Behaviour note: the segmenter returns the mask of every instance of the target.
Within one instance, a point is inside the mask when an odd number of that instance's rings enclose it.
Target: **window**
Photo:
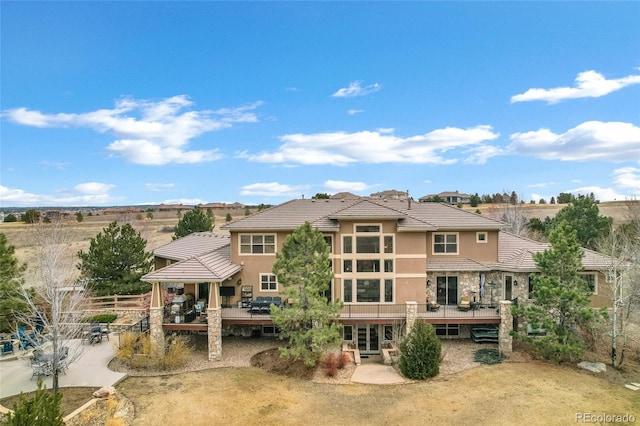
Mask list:
[[[343,340],[348,341],[353,341],[353,326],[351,325],[344,325],[343,328]]]
[[[457,245],[458,233],[435,233],[433,236],[433,254],[458,254],[458,243]]]
[[[384,253],[393,253],[393,236],[384,236]]]
[[[370,253],[380,253],[380,236],[356,236],[356,252],[359,253],[369,254]]]
[[[393,259],[385,259],[384,262],[384,272],[387,273],[392,273],[394,269],[393,266]]]
[[[487,243],[487,233],[485,232],[477,232],[476,235],[476,242],[479,243]]]
[[[261,291],[277,291],[277,283],[276,276],[272,274],[261,274],[260,279]]]
[[[240,254],[275,254],[275,235],[273,234],[262,235],[256,234],[240,234]]]
[[[368,302],[379,303],[380,301],[380,279],[359,279],[356,281],[357,289],[357,302],[364,303]]]
[[[343,292],[344,302],[349,303],[353,301],[352,292],[352,280],[344,280],[343,285]]]
[[[439,336],[458,336],[459,334],[459,324],[436,324],[435,327],[436,335]]]
[[[384,292],[385,298],[384,303],[389,303],[393,302],[393,280],[391,279],[385,279],[385,287]]]
[[[380,231],[380,225],[356,225],[356,233],[367,233],[371,232],[372,233],[379,233]]]
[[[344,236],[343,239],[343,253],[352,253],[352,237],[350,236]]]
[[[348,273],[353,272],[353,267],[352,263],[353,263],[351,259],[347,259],[343,261],[343,271],[344,273]]]
[[[535,275],[531,274],[530,274],[528,278],[528,298],[530,299],[534,298],[534,283]]]
[[[333,253],[333,239],[331,235],[324,235],[324,237],[323,237],[325,241],[329,247],[329,252],[332,253]]]
[[[583,274],[579,274],[582,279],[585,280],[588,285],[589,291],[593,294],[597,294],[597,287],[596,274],[594,273],[585,273]]]
[[[383,332],[384,340],[387,341],[393,341],[394,339],[394,329],[393,325],[384,325],[383,328]]]
[[[380,260],[376,259],[357,259],[356,262],[356,268],[357,272],[380,272]]]

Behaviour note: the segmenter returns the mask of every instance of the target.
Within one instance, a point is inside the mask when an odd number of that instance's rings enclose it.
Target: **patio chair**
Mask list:
[[[282,298],[280,296],[277,296],[273,297],[272,303],[277,306],[277,307],[282,308]]]
[[[9,353],[14,354],[14,346],[12,341],[3,341],[1,346],[2,356],[9,354]]]
[[[102,341],[102,331],[101,326],[97,323],[92,323],[90,327],[90,334],[89,343],[91,344],[98,343]]]
[[[270,306],[272,302],[273,304],[273,298],[271,297],[264,297],[264,299],[260,307],[260,312],[265,314],[269,314],[270,312]]]
[[[106,337],[108,341],[109,339],[110,330],[108,324],[106,324],[100,326],[101,332],[102,337]]]
[[[439,310],[440,306],[439,304],[434,301],[430,298],[428,298],[426,299],[427,305],[427,311],[432,311],[434,312]]]
[[[37,377],[43,376],[50,375],[48,363],[44,362],[35,361],[31,363],[32,371],[32,375],[31,379],[32,381],[34,377],[39,378]]]
[[[471,300],[469,296],[464,296],[460,298],[462,299],[458,305],[458,310],[463,311],[469,311],[471,308]]]

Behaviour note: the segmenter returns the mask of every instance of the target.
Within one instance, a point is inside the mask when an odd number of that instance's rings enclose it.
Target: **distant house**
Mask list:
[[[404,191],[390,190],[383,191],[371,194],[370,197],[376,199],[399,200],[406,200],[408,197],[408,192]]]
[[[152,283],[150,322],[151,336],[157,346],[164,347],[164,333],[184,331],[207,333],[209,341],[209,360],[221,359],[223,335],[275,335],[277,331],[269,315],[269,302],[285,303],[282,286],[271,270],[286,237],[306,221],[322,232],[329,247],[334,276],[326,295],[331,300],[340,299],[344,304],[340,318],[343,328],[343,341],[358,348],[362,354],[380,354],[385,344],[392,341],[416,320],[432,323],[440,337],[469,338],[474,327],[500,327],[500,350],[510,350],[509,332],[513,326],[507,301],[517,300],[525,304],[533,292],[532,277],[539,272],[532,256],[549,248],[550,244],[537,242],[504,231],[505,223],[441,203],[409,203],[405,200],[381,200],[364,197],[353,199],[297,199],[269,208],[221,226],[230,235],[218,235],[212,232],[197,233],[181,238],[155,250],[155,270],[144,276],[143,281]],[[592,289],[591,303],[593,307],[607,306],[611,296],[601,271],[609,262],[606,257],[585,249],[582,275]],[[173,298],[168,305],[162,301]]]
[[[203,204],[199,206],[201,209],[206,210],[211,209],[215,211],[220,210],[233,210],[244,209],[246,206],[238,202],[233,203],[213,203]]]
[[[340,192],[330,196],[330,199],[357,199],[361,197],[359,196],[349,192]]]
[[[142,210],[138,207],[122,206],[119,207],[111,207],[100,210],[96,213],[99,215],[120,214],[137,213],[138,213]]]
[[[191,210],[194,208],[191,206],[186,206],[182,204],[167,204],[161,203],[163,204],[158,205],[158,211],[180,211]]]
[[[435,200],[441,200],[444,202],[451,204],[459,204],[457,203],[465,204],[469,204],[471,195],[467,194],[460,193],[456,190],[455,192],[448,191],[442,192],[438,194],[432,194],[424,196],[418,199],[422,203],[427,202],[431,202]]]

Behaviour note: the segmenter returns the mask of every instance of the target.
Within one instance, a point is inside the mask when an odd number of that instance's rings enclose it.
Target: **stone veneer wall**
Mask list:
[[[482,301],[485,305],[491,303],[491,289],[487,284],[493,281],[496,285],[493,290],[494,298],[494,304],[503,299],[503,272],[489,272],[487,273],[475,271],[468,272],[454,271],[440,271],[436,272],[429,272],[426,279],[431,281],[431,285],[427,287],[427,297],[437,301],[436,292],[436,280],[437,276],[458,276],[458,298],[465,296],[476,297],[476,301],[480,301],[479,287],[480,285],[480,274],[485,273],[485,296]],[[521,300],[528,300],[528,273],[509,273],[518,284],[512,287],[512,297]]]
[[[164,354],[165,348],[165,338],[164,331],[162,326],[163,320],[163,308],[162,307],[158,308],[150,308],[149,314],[150,330],[150,337],[152,346],[160,353]]]
[[[417,302],[413,301],[407,301],[405,306],[406,312],[405,314],[406,316],[405,335],[408,335],[412,328],[418,316],[418,306]]]
[[[512,353],[512,338],[511,333],[513,329],[513,318],[511,312],[511,301],[500,301],[500,313],[501,321],[499,327],[499,349],[500,353],[507,356]]]
[[[219,361],[222,357],[222,316],[221,309],[217,308],[207,308],[208,328],[208,359],[211,361]]]

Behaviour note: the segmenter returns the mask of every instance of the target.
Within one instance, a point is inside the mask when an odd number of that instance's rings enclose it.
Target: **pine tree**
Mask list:
[[[26,264],[19,264],[15,254],[15,247],[9,244],[5,234],[0,233],[0,331],[5,332],[14,331],[15,321],[20,313],[26,311],[27,307],[20,295],[20,289],[22,285],[22,275],[26,269]]]
[[[180,219],[178,223],[175,227],[175,233],[173,237],[173,240],[183,237],[196,232],[205,232],[212,231],[214,227],[211,219],[198,205],[195,208],[186,213]]]
[[[96,295],[127,294],[141,294],[150,290],[150,284],[139,281],[142,276],[150,271],[153,265],[153,254],[146,251],[146,242],[136,230],[129,224],[125,224],[121,227],[114,221],[93,239],[91,239],[88,252],[79,251],[78,256],[81,262],[77,265],[85,279],[89,279]]]
[[[17,401],[12,408],[13,411],[8,414],[6,419],[2,424],[8,426],[63,426],[64,424],[62,412],[60,406],[62,397],[62,393],[51,393],[43,386],[42,379],[38,379],[37,389],[33,398],[28,399],[21,393]]]
[[[407,336],[400,345],[399,367],[405,377],[416,380],[422,380],[431,377],[435,377],[439,372],[439,366],[441,351],[441,343],[436,334],[433,326],[422,321],[416,321]]]
[[[329,288],[329,284],[333,277],[329,255],[329,248],[321,232],[313,228],[308,221],[290,234],[283,244],[281,251],[276,254],[276,261],[273,267],[273,272],[276,276],[278,285],[282,287],[281,293],[290,301],[283,309],[271,305],[271,317],[274,323],[280,330],[280,338],[289,340],[288,347],[280,349],[281,356],[293,359],[302,359],[307,366],[316,365],[323,350],[339,343],[341,326],[338,320],[342,303],[338,301],[328,301],[324,294]]]
[[[524,330],[515,336],[532,343],[545,358],[561,361],[574,360],[584,353],[584,342],[580,331],[588,328],[601,317],[599,313],[589,307],[590,290],[586,281],[578,273],[582,268],[582,259],[585,254],[577,239],[575,230],[566,222],[560,222],[551,233],[549,237],[552,248],[533,255],[539,274],[533,278],[533,299],[528,305],[513,308],[514,315],[523,317],[531,328],[545,330],[545,336],[530,338]]]

